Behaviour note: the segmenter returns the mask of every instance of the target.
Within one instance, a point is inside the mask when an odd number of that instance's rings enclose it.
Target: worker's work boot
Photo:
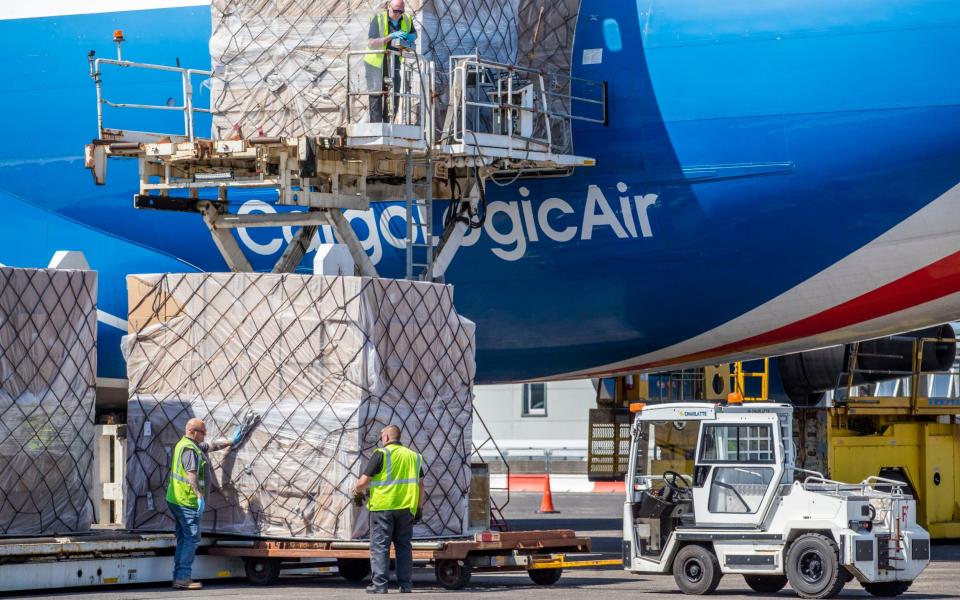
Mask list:
[[[366,587],[366,594],[388,594],[387,589],[383,588],[380,588],[376,586],[371,584]]]
[[[186,580],[173,580],[173,589],[195,590],[199,590],[203,588],[202,583],[193,581],[188,579]]]

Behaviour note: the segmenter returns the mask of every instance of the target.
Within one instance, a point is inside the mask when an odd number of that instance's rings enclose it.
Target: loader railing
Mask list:
[[[369,120],[370,102],[379,97],[383,111],[383,122],[422,127],[427,135],[431,135],[435,102],[433,96],[434,64],[412,50],[398,50],[387,49],[380,51],[352,51],[347,54],[347,92],[346,115],[348,124],[358,124]],[[384,68],[376,69],[365,63],[364,59],[372,54],[383,54]],[[394,72],[399,72],[399,81],[394,81]]]
[[[893,336],[889,339],[909,344],[911,369],[872,369],[861,366],[861,359],[866,357],[879,358],[897,358],[893,356],[866,354],[859,343],[852,344],[847,369],[839,376],[834,398],[837,405],[849,408],[854,407],[861,416],[874,412],[886,414],[960,414],[960,367],[955,357],[950,370],[934,370],[923,367],[925,351],[932,345],[957,345],[960,339],[953,337],[927,337]]]
[[[88,58],[91,78],[95,81],[96,90],[98,139],[105,140],[135,142],[154,142],[167,137],[172,141],[193,141],[197,139],[195,131],[195,115],[199,113],[210,114],[211,108],[195,106],[193,90],[195,78],[200,77],[208,78],[212,76],[212,71],[130,61],[121,59],[95,58],[95,51],[89,51]],[[148,104],[125,102],[115,102],[106,98],[103,89],[103,70],[104,66],[179,74],[180,78],[181,95],[179,104]],[[183,131],[174,133],[168,132],[141,132],[105,126],[104,106],[119,109],[134,109],[173,112],[180,112],[183,116]]]
[[[533,150],[561,154],[572,154],[572,120],[602,124],[607,121],[606,86],[599,82],[487,60],[475,55],[450,56],[448,66],[450,95],[448,113],[441,142],[448,144],[464,144],[474,146],[505,146],[508,151]]]

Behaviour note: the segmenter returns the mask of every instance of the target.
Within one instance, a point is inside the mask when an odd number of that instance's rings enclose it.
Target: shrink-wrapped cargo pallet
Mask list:
[[[96,361],[96,273],[91,271],[40,269],[21,269],[0,267],[0,535],[44,535],[86,531],[94,520],[94,510],[91,498],[94,424]]]
[[[266,136],[329,136],[346,123],[348,53],[366,50],[370,20],[386,3],[380,0],[213,0],[210,51],[214,74],[211,80],[214,139]],[[436,65],[435,89],[441,100],[436,117],[443,122],[448,60],[451,55],[477,54],[486,59],[515,64],[518,51],[518,22],[521,0],[410,0],[405,4],[418,32],[416,50]],[[367,92],[363,54],[350,57],[351,91]],[[553,53],[547,45],[557,38],[541,31],[545,43],[538,51]],[[354,106],[353,122],[360,122],[367,110]],[[368,96],[359,96],[353,102],[365,103]],[[555,21],[566,27],[569,22],[551,17]]]
[[[250,409],[262,418],[238,450],[210,453],[205,531],[267,537],[354,539],[367,535],[367,513],[352,504],[352,489],[384,426],[394,423],[402,428],[404,444],[423,454],[426,465],[424,522],[414,529],[417,537],[456,536],[466,532],[474,365],[474,324],[455,313],[450,286],[400,280],[284,274],[225,273],[137,275],[128,277],[131,334],[124,340],[131,394],[128,409],[127,526],[138,529],[169,530],[174,526],[164,503],[171,453],[191,416],[205,420],[209,438],[226,437]]]

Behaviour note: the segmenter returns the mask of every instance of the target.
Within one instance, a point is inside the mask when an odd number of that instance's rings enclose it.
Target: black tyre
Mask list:
[[[791,586],[801,597],[819,599],[832,597],[838,594],[846,582],[845,573],[839,563],[837,548],[832,539],[820,534],[808,533],[802,535],[792,542],[787,552],[786,563],[787,578]]]
[[[562,575],[562,568],[553,568],[551,569],[534,569],[528,570],[528,574],[532,581],[538,585],[547,586],[552,585],[558,582]]]
[[[248,579],[252,584],[259,585],[269,585],[275,583],[279,577],[280,573],[280,560],[268,558],[247,558],[245,562],[245,572]]]
[[[744,575],[744,579],[748,586],[756,592],[771,594],[778,592],[786,586],[787,580],[786,576],[778,575]]]
[[[722,576],[719,563],[713,552],[703,546],[695,545],[686,545],[678,552],[673,563],[673,573],[677,586],[683,593],[693,595],[704,595],[713,593],[718,586]]]
[[[357,559],[337,558],[337,564],[338,572],[345,580],[356,582],[361,581],[370,574],[371,569],[369,560],[363,559]]]
[[[886,582],[864,583],[861,584],[866,591],[872,595],[878,597],[895,597],[907,591],[912,582],[906,581],[895,581],[893,582]]]
[[[444,588],[448,590],[458,590],[463,588],[469,583],[471,576],[471,566],[462,560],[443,559],[437,561],[435,568],[435,575],[438,583]]]

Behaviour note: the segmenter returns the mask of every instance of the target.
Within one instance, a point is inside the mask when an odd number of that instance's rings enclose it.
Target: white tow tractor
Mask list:
[[[803,598],[828,598],[837,594],[849,580],[856,579],[874,596],[896,596],[904,592],[930,561],[930,535],[916,523],[916,502],[900,488],[901,482],[874,477],[852,485],[825,479],[820,473],[806,472],[804,481],[796,481],[792,440],[792,408],[785,404],[716,405],[707,403],[675,403],[649,406],[635,405],[626,501],[624,506],[623,567],[634,573],[672,573],[680,590],[688,594],[712,594],[724,574],[741,574],[753,590],[773,594],[788,584]]]

